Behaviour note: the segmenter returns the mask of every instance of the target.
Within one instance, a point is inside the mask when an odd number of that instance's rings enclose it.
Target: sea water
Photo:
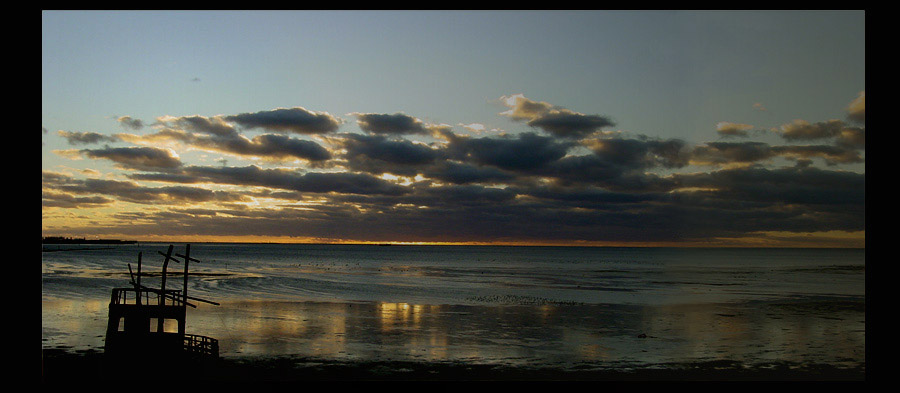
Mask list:
[[[191,271],[188,295],[217,302],[218,306],[198,301],[188,312],[188,332],[218,338],[222,356],[297,356],[325,361],[382,361],[465,362],[539,367],[592,368],[660,367],[671,364],[726,360],[750,365],[780,363],[865,368],[865,249],[744,249],[463,246],[228,244],[191,244]],[[42,348],[102,349],[111,287],[130,287],[129,263],[136,273],[138,253],[142,260],[143,284],[158,287],[163,255],[170,244],[144,243],[129,245],[45,245],[42,254]],[[181,289],[182,276],[170,276],[166,288]],[[182,264],[170,262],[168,272],[181,272]],[[185,245],[175,243],[175,253],[184,253]]]

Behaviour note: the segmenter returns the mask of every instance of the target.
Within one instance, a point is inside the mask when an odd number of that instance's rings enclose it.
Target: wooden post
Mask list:
[[[161,286],[161,290],[159,298],[159,305],[164,307],[165,303],[165,291],[167,270],[167,266],[173,250],[173,245],[170,245],[163,264],[162,271]],[[164,333],[164,318],[157,318],[157,333]]]
[[[137,288],[136,301],[139,306],[141,303],[141,291],[142,293],[141,280],[142,252],[139,252],[138,258],[137,277],[136,282],[137,280]]]
[[[184,278],[183,291],[184,303],[187,303],[188,276],[189,272],[188,266],[190,259],[190,244],[187,244],[185,253],[184,258],[184,271],[183,276],[184,274],[183,280]]]
[[[188,267],[190,259],[190,244],[187,244],[184,259],[183,286],[183,304],[188,304],[187,300],[188,282],[189,268]],[[179,334],[185,334],[186,326],[186,316],[179,321]]]

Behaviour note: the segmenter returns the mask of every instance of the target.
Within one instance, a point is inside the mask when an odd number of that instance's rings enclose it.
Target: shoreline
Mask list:
[[[153,375],[161,379],[200,381],[331,381],[355,382],[376,381],[607,381],[615,382],[716,381],[796,381],[865,382],[865,366],[845,368],[824,364],[798,364],[778,362],[749,366],[735,361],[721,360],[641,366],[617,369],[534,367],[458,362],[427,362],[396,360],[372,361],[338,361],[312,358],[295,355],[257,356],[223,357],[215,364],[200,366],[190,369],[188,374]],[[103,350],[88,350],[70,351],[63,348],[42,349],[42,382],[61,383],[133,379],[133,375],[111,373],[104,366]]]

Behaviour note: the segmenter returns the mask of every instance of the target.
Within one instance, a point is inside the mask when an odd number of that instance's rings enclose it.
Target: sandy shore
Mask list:
[[[222,357],[217,364],[195,367],[187,374],[164,374],[147,365],[141,369],[143,373],[151,373],[155,379],[211,381],[865,381],[865,368],[840,368],[829,365],[802,365],[783,363],[774,363],[749,367],[733,361],[715,361],[685,364],[669,364],[664,367],[625,369],[567,369],[516,367],[456,362],[418,362],[404,361],[348,362],[326,361],[302,357],[279,356],[275,357]],[[48,383],[90,382],[130,379],[134,376],[111,373],[105,365],[102,350],[72,351],[61,349],[43,349],[42,354],[42,381]]]

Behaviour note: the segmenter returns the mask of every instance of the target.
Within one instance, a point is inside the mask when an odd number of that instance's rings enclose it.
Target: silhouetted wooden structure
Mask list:
[[[105,354],[112,359],[159,359],[172,362],[188,360],[216,360],[219,354],[218,341],[213,338],[186,333],[186,306],[195,307],[189,300],[219,305],[215,302],[188,296],[189,263],[199,261],[190,257],[190,245],[186,245],[185,254],[173,254],[173,246],[170,245],[167,253],[158,252],[164,256],[161,278],[160,288],[153,288],[143,285],[141,278],[148,275],[142,272],[141,253],[138,254],[137,275],[133,272],[130,262],[128,265],[132,288],[114,288],[111,295],[105,345]],[[169,261],[184,264],[182,289],[166,289]],[[166,321],[175,321],[178,330],[171,330],[173,324]]]

